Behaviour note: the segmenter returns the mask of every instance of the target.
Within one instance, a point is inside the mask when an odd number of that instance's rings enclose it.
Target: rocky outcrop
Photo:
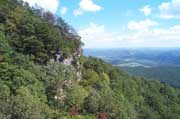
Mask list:
[[[80,47],[78,48],[77,48],[75,52],[70,56],[67,58],[63,58],[63,54],[60,49],[55,53],[54,58],[55,59],[51,59],[51,63],[60,63],[67,66],[73,66],[76,70],[76,72],[77,80],[80,81],[82,76],[82,71],[81,73],[82,66],[80,62],[79,63],[79,59],[81,56],[82,52],[82,48]]]
[[[72,81],[70,80],[66,80],[62,82],[58,90],[58,94],[54,96],[54,99],[57,100],[61,100],[62,101],[66,99],[67,97],[66,93],[65,93],[64,89],[70,86],[71,84],[72,86]]]

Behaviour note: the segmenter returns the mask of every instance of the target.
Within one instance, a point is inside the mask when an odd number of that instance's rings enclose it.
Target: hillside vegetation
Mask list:
[[[179,71],[180,73],[180,67],[169,67],[163,66],[161,67],[153,67],[149,68],[139,67],[124,67],[122,68],[130,74],[130,75],[135,76],[139,76],[144,77],[150,79],[154,79],[159,80],[164,83],[171,85],[175,87],[180,88],[180,76]]]
[[[99,59],[91,57],[85,57],[81,55],[81,43],[80,38],[73,28],[71,27],[59,17],[55,16],[49,12],[47,12],[40,8],[30,8],[27,3],[17,0],[0,0],[0,119],[180,119],[180,90],[174,88],[170,86],[162,84],[158,81],[150,81],[140,78],[128,76],[128,74]]]

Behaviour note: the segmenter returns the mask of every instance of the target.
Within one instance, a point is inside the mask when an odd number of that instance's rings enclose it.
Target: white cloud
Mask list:
[[[145,6],[141,9],[140,10],[145,16],[149,16],[151,14],[152,10],[150,6],[148,5]]]
[[[115,45],[114,42],[115,39],[118,39],[114,37],[118,36],[115,33],[109,32],[106,30],[104,25],[98,25],[94,23],[90,23],[88,27],[80,30],[79,33],[82,38],[83,42],[85,43],[85,47],[88,48],[94,48],[105,47],[109,47],[109,45]]]
[[[53,13],[57,13],[56,12],[58,8],[58,5],[60,1],[61,0],[22,0],[29,3],[31,7],[32,6],[36,6],[37,5]]]
[[[157,28],[152,26],[156,26],[158,23],[154,21],[149,20],[145,20],[143,21],[136,22],[134,21],[130,21],[124,31],[120,31],[117,33],[110,32],[106,29],[104,25],[99,25],[92,23],[90,23],[88,27],[80,30],[79,33],[82,37],[82,39],[85,44],[85,48],[110,48],[129,47],[179,47],[180,45],[180,25],[176,25],[168,28]],[[133,23],[135,27],[137,27],[138,24],[142,25],[144,27],[140,27],[136,28],[132,29],[132,27],[128,27]],[[146,26],[144,25],[145,23],[146,25]],[[145,28],[146,30],[143,29]]]
[[[85,12],[96,12],[102,10],[102,7],[98,5],[95,4],[95,2],[94,4],[92,0],[81,0],[79,4],[79,8],[78,8],[74,10],[74,14],[75,16],[80,15],[81,15]]]
[[[174,47],[180,46],[180,25],[176,25],[165,29],[161,28],[149,28],[146,30],[140,29],[142,30],[135,30],[131,31],[131,30],[125,35],[127,39],[128,40],[133,44],[134,42],[134,46],[152,47]]]
[[[68,8],[64,6],[60,9],[62,10],[60,11],[62,15],[65,15],[66,14],[68,9],[66,9]]]
[[[161,18],[170,19],[175,18],[176,19],[180,19],[180,0],[172,0],[169,2],[163,2],[160,6],[159,4],[159,8],[161,15],[160,16]]]
[[[147,19],[146,20],[137,22],[135,21],[131,21],[129,22],[127,27],[129,28],[127,29],[134,30],[145,30],[149,28],[150,27],[156,26],[159,24],[157,22]]]

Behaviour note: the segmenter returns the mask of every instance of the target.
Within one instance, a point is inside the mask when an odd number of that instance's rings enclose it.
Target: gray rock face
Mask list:
[[[67,66],[73,66],[76,70],[77,80],[80,81],[82,76],[82,72],[81,71],[82,67],[79,61],[79,59],[81,56],[82,52],[82,48],[80,47],[78,48],[77,48],[75,52],[70,56],[67,58],[63,59],[63,55],[61,54],[63,54],[59,49],[57,52],[54,56],[54,59],[51,59],[50,62],[53,63],[53,62],[56,63],[60,63]]]
[[[74,60],[72,56],[71,57],[64,59],[61,63],[68,66],[71,65],[72,65],[72,63]]]
[[[61,54],[55,54],[55,60],[56,62],[60,62],[61,56],[62,58]]]
[[[80,62],[79,63],[79,58],[80,58],[82,53],[82,49],[80,48],[78,48],[72,55],[67,58],[63,59],[63,56],[61,52],[57,52],[54,57],[55,58],[51,60],[51,64],[52,63],[62,64],[66,66],[70,66],[74,67],[76,76],[76,78],[78,82],[81,81],[82,77],[82,66]],[[70,87],[68,86],[72,85],[72,81],[70,80],[64,80],[61,84],[61,85],[60,87],[59,85],[58,92],[54,97],[55,100],[64,101],[67,97],[66,93],[63,87]]]
[[[67,96],[63,88],[64,87],[70,87],[68,86],[72,85],[72,81],[70,80],[67,80],[63,81],[58,89],[58,95],[57,93],[54,97],[55,100],[59,100],[64,101],[67,97]]]

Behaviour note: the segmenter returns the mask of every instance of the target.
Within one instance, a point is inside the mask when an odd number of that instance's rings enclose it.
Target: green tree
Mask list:
[[[25,119],[43,119],[47,118],[48,112],[46,112],[47,108],[44,104],[40,102],[40,100],[32,95],[31,94],[30,90],[24,87],[19,88],[16,92],[17,94],[17,95],[12,97],[13,101],[12,100],[13,104],[13,111],[12,118]]]
[[[99,105],[101,100],[101,97],[97,91],[93,89],[91,89],[91,91],[89,95],[85,100],[84,104],[85,108],[87,111],[88,112],[93,113],[97,113],[99,109]]]
[[[68,107],[72,107],[81,108],[82,107],[85,99],[88,95],[87,91],[81,86],[80,86],[76,84],[72,84],[74,85],[70,86],[67,92],[67,98],[66,103],[70,106]]]

